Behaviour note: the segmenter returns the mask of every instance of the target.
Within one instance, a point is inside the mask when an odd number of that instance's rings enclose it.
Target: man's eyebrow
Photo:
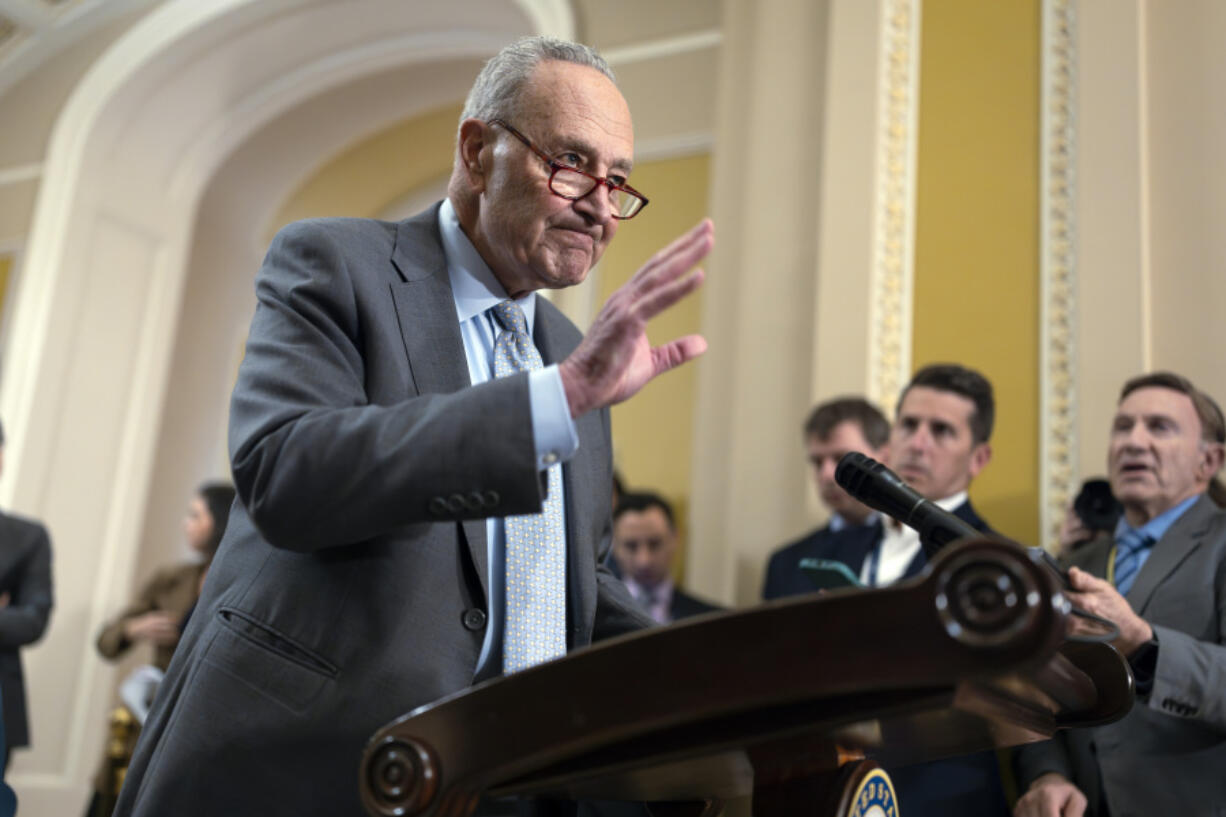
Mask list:
[[[595,147],[580,137],[565,137],[559,140],[559,151],[572,150],[583,154],[589,158],[595,156],[598,152]],[[628,176],[633,166],[632,160],[624,158],[612,159],[609,165],[609,171],[617,171]]]

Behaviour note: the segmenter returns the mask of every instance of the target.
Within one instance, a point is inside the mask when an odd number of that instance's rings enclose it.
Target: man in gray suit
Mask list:
[[[1126,718],[1107,726],[1070,732],[1017,752],[1018,781],[1024,793],[1015,810],[1016,817],[1148,817],[1181,814],[1224,814],[1226,757],[1226,516],[1204,493],[1223,463],[1226,426],[1218,404],[1180,375],[1162,372],[1136,377],[1124,385],[1112,425],[1108,459],[1110,486],[1125,510],[1113,536],[1103,536],[1071,553],[1072,600],[1080,607],[1114,622],[1121,633],[1114,644],[1128,659],[1136,676],[1137,702]]]
[[[11,749],[30,745],[24,678],[20,649],[39,640],[45,632],[53,605],[51,543],[46,529],[40,522],[0,512],[0,692],[4,742],[4,768],[11,759]],[[3,455],[4,433],[0,425],[0,461]]]
[[[713,228],[707,220],[655,256],[609,300],[585,337],[535,290],[575,285],[583,280],[623,221],[647,203],[626,181],[632,165],[633,133],[628,109],[603,60],[587,47],[536,37],[507,47],[482,70],[464,108],[447,201],[399,224],[333,219],[291,224],[276,237],[256,282],[258,305],[231,406],[230,451],[238,499],[200,600],[159,691],[121,792],[118,815],[361,815],[357,770],[364,744],[376,729],[396,717],[479,681],[651,623],[601,563],[608,546],[612,466],[608,406],[631,396],[655,376],[702,353],[706,341],[691,335],[652,349],[645,322],[697,288],[703,275],[688,270],[712,247]],[[512,582],[512,542],[522,548],[521,524],[531,524],[560,592],[541,592],[544,581]],[[541,603],[549,642],[522,653],[509,634],[520,604]]]

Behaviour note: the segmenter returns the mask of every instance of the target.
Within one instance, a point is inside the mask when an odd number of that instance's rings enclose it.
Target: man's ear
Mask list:
[[[458,154],[467,181],[472,192],[477,193],[484,192],[491,145],[489,141],[490,131],[489,127],[479,119],[470,118],[465,120],[460,124],[458,140]]]
[[[972,478],[976,477],[990,461],[992,453],[991,447],[989,443],[985,442],[977,445],[971,453],[969,470]]]
[[[1221,469],[1226,458],[1226,447],[1219,443],[1205,443],[1202,447],[1202,464],[1207,473],[1203,476],[1206,482],[1212,479]]]

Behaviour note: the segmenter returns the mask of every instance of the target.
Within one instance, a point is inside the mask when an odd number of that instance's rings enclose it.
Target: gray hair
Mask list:
[[[467,97],[460,121],[471,118],[487,121],[494,118],[515,119],[521,88],[539,63],[552,60],[574,63],[598,70],[612,81],[616,81],[613,72],[603,57],[590,46],[544,36],[523,37],[507,46],[487,62],[479,74]]]

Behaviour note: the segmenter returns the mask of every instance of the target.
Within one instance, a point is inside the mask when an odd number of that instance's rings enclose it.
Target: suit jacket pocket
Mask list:
[[[266,697],[296,712],[304,710],[338,673],[337,667],[322,656],[246,613],[232,608],[223,608],[217,612],[220,626],[218,637],[207,651],[205,662],[225,672]]]

